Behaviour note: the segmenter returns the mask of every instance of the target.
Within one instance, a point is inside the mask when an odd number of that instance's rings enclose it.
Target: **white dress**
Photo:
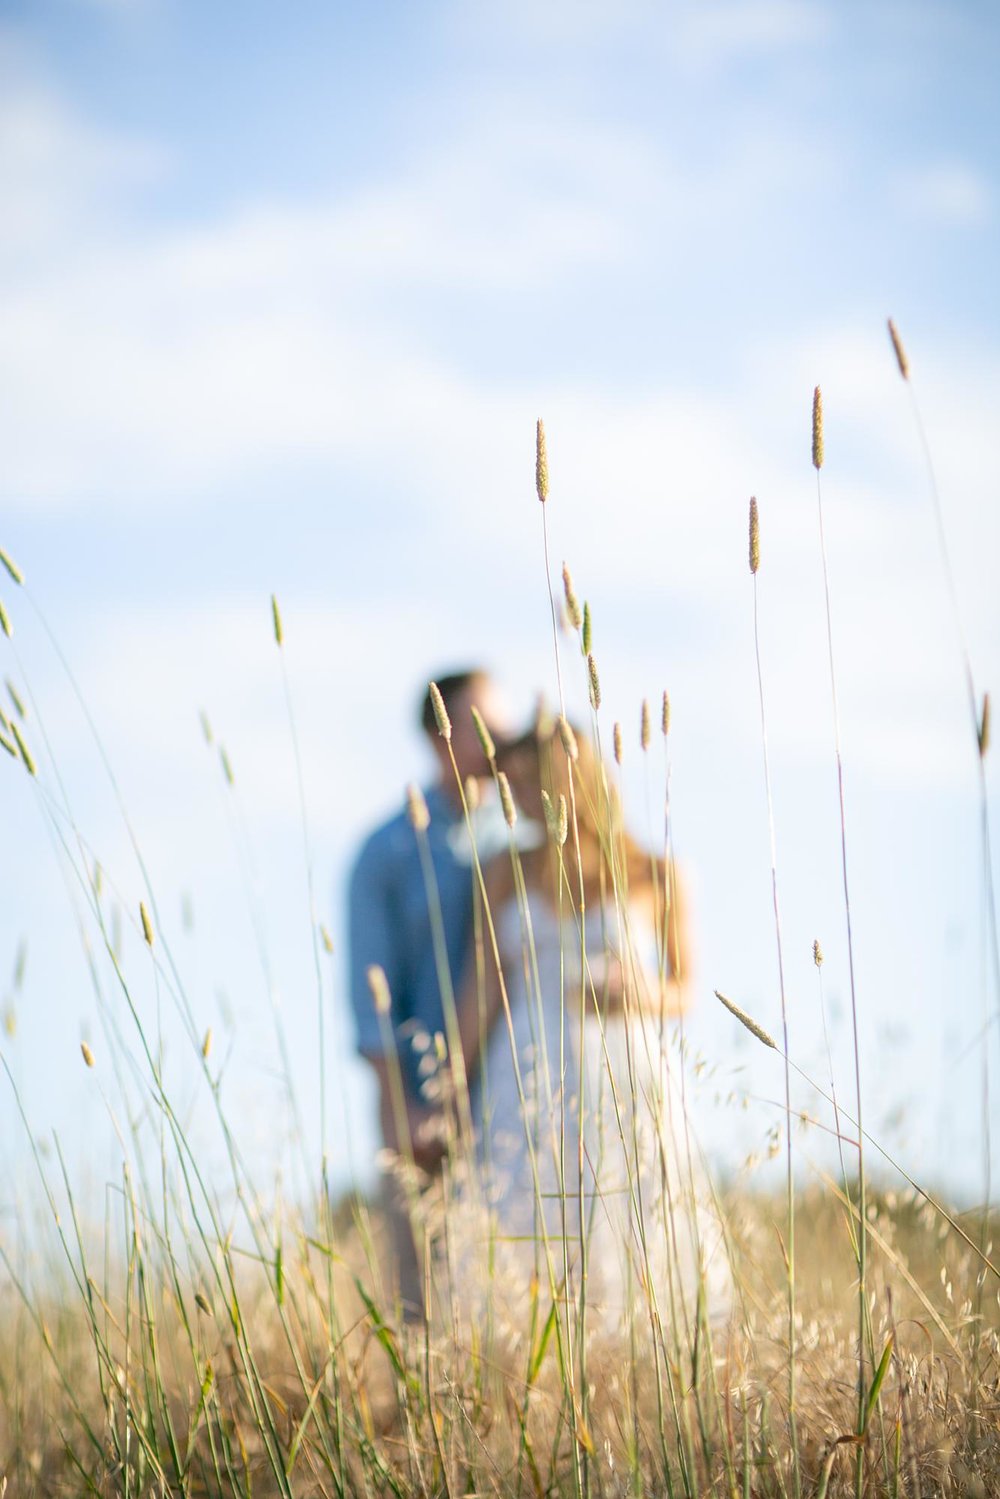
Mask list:
[[[714,1321],[725,1316],[729,1302],[728,1259],[686,1119],[671,1027],[654,1016],[648,988],[657,989],[655,943],[649,924],[628,913],[628,932],[615,909],[588,911],[583,941],[575,912],[560,916],[541,894],[532,892],[524,909],[512,898],[494,915],[509,1005],[491,1031],[473,1101],[484,1199],[491,1213],[491,1278],[508,1302],[537,1275],[541,1284],[565,1285],[575,1299],[585,1270],[589,1321],[609,1333],[619,1331],[636,1313],[682,1330],[699,1302]],[[600,1003],[608,960],[625,965],[627,1006],[602,1019]]]

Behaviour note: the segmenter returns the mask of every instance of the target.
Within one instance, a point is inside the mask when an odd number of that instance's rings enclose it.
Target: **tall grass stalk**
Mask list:
[[[759,634],[758,573],[760,562],[759,514],[757,500],[750,500],[749,538],[749,563],[753,585],[753,627],[770,851],[771,880],[784,1051],[787,1057],[789,1040],[780,908],[778,887],[776,841]],[[793,1165],[790,1068],[785,1060],[786,1208],[787,1241],[786,1246],[789,1371],[788,1376],[788,1411],[794,1492],[797,1497],[802,1492],[796,1406],[796,1308],[795,1285],[795,1203]]]

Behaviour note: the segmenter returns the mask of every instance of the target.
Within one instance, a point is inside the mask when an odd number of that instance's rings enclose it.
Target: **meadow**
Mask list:
[[[0,1238],[0,1493],[130,1495],[606,1495],[735,1496],[1000,1494],[1000,1272],[990,1200],[959,1213],[904,1170],[865,1127],[856,1013],[853,1075],[808,1079],[824,1102],[823,1118],[805,1122],[791,1103],[796,1064],[786,1026],[778,868],[772,834],[771,871],[782,1030],[770,1035],[733,995],[718,995],[734,1026],[783,1057],[785,1093],[772,1151],[784,1164],[784,1189],[752,1190],[742,1179],[714,1179],[686,1125],[686,1094],[699,1064],[686,1045],[683,1016],[663,1021],[659,1040],[671,1066],[642,1075],[630,1051],[622,1069],[605,1053],[627,1212],[614,1218],[631,1276],[628,1300],[610,1317],[590,1297],[585,1265],[595,1216],[579,1178],[566,1171],[560,1191],[580,1198],[581,1252],[574,1264],[542,1238],[525,1257],[505,1260],[503,1227],[478,1195],[464,1072],[442,1041],[437,1072],[446,1149],[441,1177],[430,1185],[410,1157],[385,1163],[402,1185],[425,1256],[428,1322],[405,1322],[384,1275],[386,1225],[376,1197],[331,1194],[324,1166],[293,1195],[261,1182],[221,1091],[212,1034],[196,1024],[181,961],[163,935],[151,886],[132,917],[186,1046],[181,1068],[166,1065],[157,1016],[138,1004],[108,891],[114,878],[93,862],[79,829],[53,812],[52,825],[88,909],[91,972],[106,1022],[100,1044],[81,1046],[80,1066],[93,1070],[119,1138],[119,1172],[105,1184],[103,1220],[84,1207],[58,1147],[28,1131],[34,1168],[31,1204],[15,1238]],[[564,672],[583,673],[591,707],[590,735],[608,760],[591,811],[601,820],[608,907],[628,930],[629,898],[613,765],[623,756],[621,727],[604,723],[589,611],[548,558],[546,436],[539,422],[535,481],[550,592],[557,696]],[[641,709],[641,753],[663,752],[663,897],[655,979],[666,984],[674,904],[669,784],[670,701]],[[582,787],[569,750],[569,793],[548,817],[547,836],[569,907],[584,918],[574,861]],[[984,895],[994,913],[985,771],[990,717],[965,653],[971,733],[980,771]],[[5,773],[38,776],[32,737],[39,729],[15,694],[0,721]],[[644,1203],[636,1146],[640,1110],[680,1117],[680,1130],[656,1134],[661,1193]],[[188,1125],[187,1086],[194,1076],[212,1101],[226,1180],[209,1168]],[[831,623],[828,661],[835,725],[831,754],[841,799],[843,912],[851,947],[850,861],[836,705],[836,648]],[[804,1126],[833,1135],[839,1169],[803,1177]],[[767,554],[756,500],[750,503],[747,545],[755,608]],[[478,865],[477,939],[482,965],[496,960],[495,926]],[[823,421],[820,391],[813,396],[812,453],[823,547]],[[595,980],[583,977],[578,1001],[598,1028],[612,1029]],[[625,964],[624,1014],[644,1008],[640,955]],[[709,1288],[709,1231],[730,1281],[723,1313]],[[770,807],[765,681],[758,650],[762,770]],[[929,471],[932,500],[952,599],[945,516]],[[13,597],[24,582],[17,560],[0,551],[4,587]],[[315,962],[324,963],[330,939],[312,913]],[[676,1246],[688,1240],[695,1276],[680,1277]],[[981,1037],[987,1112],[993,1033]],[[9,1036],[1,1054],[6,1086],[17,1092]],[[275,648],[285,648],[281,609],[271,600]],[[890,326],[900,377],[909,380],[905,351]],[[512,835],[509,853],[518,890],[519,849]],[[550,732],[563,732],[560,700]]]

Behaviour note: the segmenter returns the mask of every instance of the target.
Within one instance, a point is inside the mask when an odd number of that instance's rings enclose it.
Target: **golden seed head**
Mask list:
[[[19,758],[19,754],[17,745],[13,738],[9,738],[0,729],[0,746],[9,754],[14,758]],[[11,731],[13,734],[13,725],[10,725]]]
[[[817,967],[821,967],[824,960],[824,954],[819,939],[815,939],[813,945],[813,954],[814,962]]]
[[[430,815],[421,789],[414,783],[410,783],[406,790],[407,810],[409,821],[416,832],[424,832],[430,825]]]
[[[671,724],[671,705],[668,691],[664,690],[662,698],[661,719],[661,727],[664,738],[669,735]]]
[[[988,692],[983,695],[982,709],[978,738],[980,758],[984,757],[989,747],[990,737],[990,696]]]
[[[210,1317],[214,1317],[214,1313],[211,1304],[206,1296],[201,1290],[195,1292],[194,1299],[197,1306],[204,1314]]]
[[[536,424],[536,490],[539,501],[544,503],[548,497],[549,487],[545,431],[543,421],[539,418]]]
[[[568,809],[565,795],[559,793],[555,832],[556,839],[559,846],[563,846],[566,842],[568,834]]]
[[[497,774],[497,785],[503,814],[508,827],[512,829],[515,825],[517,818],[517,812],[507,775],[502,771]]]
[[[756,575],[760,562],[760,548],[758,503],[755,497],[751,497],[749,511],[749,562],[751,573]]]
[[[376,1013],[380,1015],[389,1015],[391,1007],[391,997],[388,982],[383,968],[377,964],[368,966],[366,974]]]
[[[13,632],[12,626],[6,609],[1,599],[0,601],[0,627],[8,638],[12,638]]]
[[[587,659],[590,703],[595,712],[600,708],[601,700],[600,682],[595,661],[593,655],[588,653]]]
[[[148,946],[152,948],[154,944],[154,933],[149,914],[144,902],[140,901],[140,918],[144,938]]]
[[[620,723],[616,721],[613,727],[613,742],[614,756],[617,764],[621,767],[623,759],[623,750],[622,731]]]
[[[25,705],[23,701],[12,682],[7,678],[5,684],[12,703],[18,715],[21,719],[26,721],[27,717],[27,713]]]
[[[585,601],[583,607],[583,613],[581,641],[583,653],[589,655],[591,651],[592,643],[592,625],[591,614],[589,604]]]
[[[474,776],[468,775],[464,783],[464,793],[467,807],[471,811],[475,811],[481,804],[480,781]]]
[[[322,944],[327,954],[332,954],[334,950],[334,946],[332,938],[325,924],[320,923],[319,928],[319,932]]]
[[[888,330],[896,357],[900,373],[904,381],[909,379],[909,366],[906,353],[895,325],[893,319],[888,318]]]
[[[88,1068],[93,1068],[95,1064],[95,1059],[92,1050],[86,1042],[81,1042],[80,1048],[83,1059]]]
[[[572,762],[578,761],[579,753],[574,731],[564,715],[559,715],[557,722],[558,733],[566,756]]]
[[[226,782],[230,786],[234,786],[234,773],[228,752],[224,746],[220,746],[220,762]]]
[[[441,693],[436,683],[432,682],[429,685],[429,694],[431,699],[432,707],[439,734],[445,741],[450,743],[452,735],[452,725]]]
[[[37,767],[16,721],[11,721],[11,731],[22,760],[30,775],[37,776]]]
[[[562,572],[567,617],[573,628],[578,629],[582,626],[583,617],[578,599],[575,594],[571,575],[567,565],[564,561]]]
[[[207,1060],[211,1051],[213,1039],[213,1032],[211,1026],[206,1029],[201,1048],[201,1054],[203,1058]]]
[[[6,570],[14,582],[19,585],[23,585],[24,581],[24,577],[20,568],[9,555],[6,551],[0,548],[0,562]]]
[[[492,762],[495,758],[496,752],[495,744],[491,734],[477,707],[473,706],[471,712],[474,724],[479,741],[488,760]]]
[[[727,1010],[736,1018],[759,1040],[767,1047],[777,1050],[777,1045],[773,1038],[744,1011],[736,1004],[716,989],[715,995]]]
[[[14,1039],[17,1031],[17,1021],[16,1012],[11,1004],[4,1010],[3,1023],[4,1030],[9,1039]]]
[[[545,823],[550,833],[555,834],[557,826],[557,814],[550,795],[544,788],[541,791],[541,798]]]
[[[283,632],[282,621],[278,603],[276,596],[272,594],[271,599],[273,626],[275,639],[278,646],[282,646],[283,642]]]
[[[818,385],[814,391],[812,413],[812,464],[818,470],[822,467],[824,458],[823,427],[823,415],[821,390]]]
[[[640,745],[643,752],[648,751],[651,735],[651,723],[649,703],[647,699],[643,699],[641,704],[640,725]]]

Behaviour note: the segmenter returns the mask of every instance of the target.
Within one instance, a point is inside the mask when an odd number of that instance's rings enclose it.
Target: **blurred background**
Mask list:
[[[25,591],[0,576],[14,637],[0,640],[0,671],[23,701],[39,781],[4,756],[0,769],[0,1051],[0,1207],[9,1219],[32,1173],[12,1081],[37,1138],[59,1137],[73,1171],[97,1189],[120,1175],[114,1129],[149,1109],[149,1091],[124,1063],[125,1106],[110,1061],[141,1050],[78,872],[100,860],[108,934],[117,930],[132,998],[193,1128],[213,1140],[211,1100],[171,996],[182,980],[195,1034],[213,1027],[212,1067],[224,1105],[263,1181],[314,1171],[324,1147],[335,1186],[371,1182],[375,1147],[369,1079],[355,1057],[344,993],[343,894],[356,841],[430,765],[414,719],[427,677],[475,661],[493,667],[517,716],[555,682],[534,464],[535,418],[548,427],[553,574],[565,558],[593,614],[604,732],[623,722],[625,806],[636,834],[658,840],[664,781],[663,741],[639,753],[639,703],[671,693],[670,779],[675,841],[690,881],[698,968],[688,1036],[699,1057],[701,1137],[727,1177],[772,1147],[782,1067],[716,1005],[719,986],[774,1031],[779,1003],[746,521],[750,494],[761,506],[760,620],[792,1053],[816,1078],[827,1078],[812,941],[820,938],[839,1090],[854,1096],[836,780],[810,424],[813,385],[822,384],[826,415],[824,500],[841,713],[866,1122],[917,1177],[966,1202],[982,1201],[993,1101],[984,1089],[983,1028],[1000,1097],[999,1001],[988,941],[977,754],[919,439],[884,326],[892,314],[905,341],[935,463],[977,693],[999,684],[1000,612],[997,484],[1000,21],[991,5],[844,0],[584,0],[208,6],[162,0],[6,0],[0,20],[0,543],[24,568]],[[158,974],[141,939],[139,847],[156,897]],[[572,705],[586,713],[586,681],[568,638],[563,645]],[[801,1142],[802,1178],[834,1158],[815,1131]],[[310,906],[335,949],[315,962]],[[284,650],[272,638],[270,594],[284,613]],[[324,1018],[325,1120],[320,1121],[320,1010]],[[985,768],[996,821],[996,751]]]

